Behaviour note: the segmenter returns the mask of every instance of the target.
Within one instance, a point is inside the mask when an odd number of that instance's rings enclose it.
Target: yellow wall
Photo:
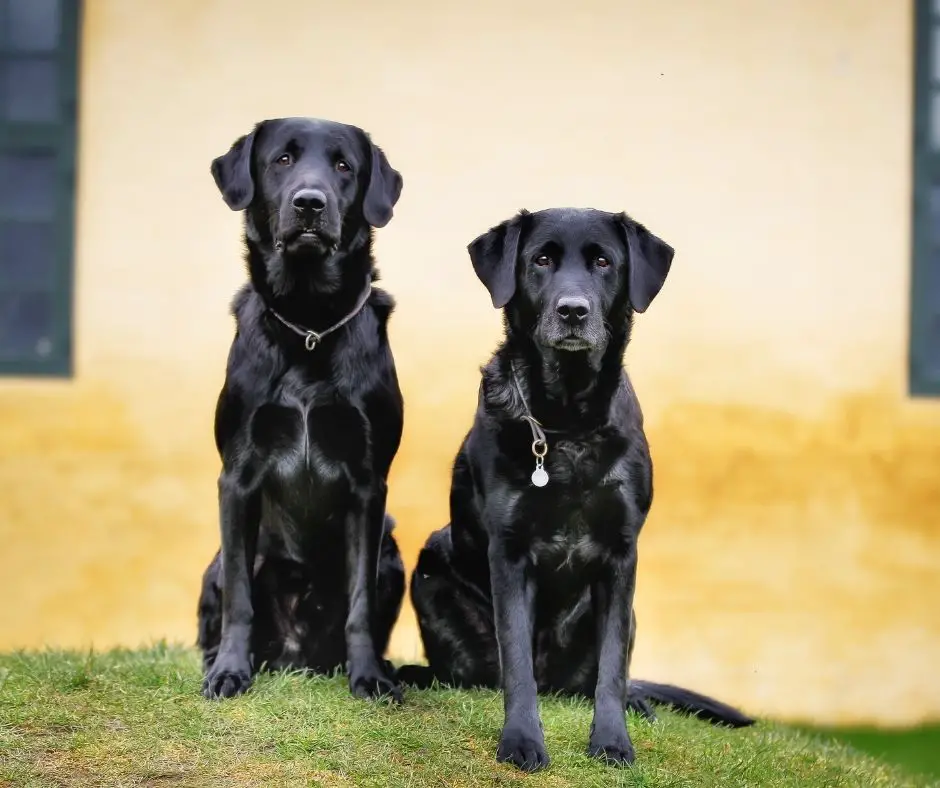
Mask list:
[[[940,714],[940,620],[935,611],[940,592],[940,402],[911,402],[905,395],[909,259],[911,14],[907,4],[870,0],[765,2],[717,0],[555,2],[484,0],[466,4],[219,0],[215,2],[88,0],[84,36],[77,267],[77,378],[70,382],[0,381],[0,491],[2,495],[0,647],[135,643],[161,637],[192,642],[199,574],[217,545],[212,411],[232,330],[228,301],[242,279],[238,217],[225,209],[208,173],[209,161],[259,118],[304,113],[356,123],[370,130],[406,179],[395,218],[376,240],[383,280],[399,301],[391,333],[407,403],[406,432],[392,478],[391,505],[409,566],[427,532],[446,521],[449,464],[474,410],[478,368],[498,338],[499,322],[463,251],[470,238],[517,209],[569,204],[629,210],[678,249],[670,281],[639,324],[627,359],[647,414],[657,474],[657,498],[642,543],[636,675],[685,682],[763,712],[793,718],[906,722]],[[394,640],[396,656],[417,655],[413,614],[405,610]]]

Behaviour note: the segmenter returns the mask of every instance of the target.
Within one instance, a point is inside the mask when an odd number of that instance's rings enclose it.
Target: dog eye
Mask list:
[[[594,262],[596,266],[601,268],[605,268],[609,266],[609,261],[606,257],[602,256],[597,256]]]
[[[348,172],[352,170],[350,166],[345,160],[340,159],[336,163],[335,167],[337,171],[342,172]]]
[[[537,256],[535,260],[536,264],[540,266],[546,266],[551,264],[552,260],[548,255],[542,254]]]
[[[277,164],[286,166],[291,164],[293,160],[290,154],[284,152],[276,161]]]

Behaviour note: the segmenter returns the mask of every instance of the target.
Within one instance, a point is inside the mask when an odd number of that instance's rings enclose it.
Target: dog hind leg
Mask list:
[[[498,687],[500,682],[499,659],[491,601],[486,591],[461,576],[454,567],[450,526],[431,534],[420,554],[411,581],[411,597],[416,613],[429,666],[411,665],[403,666],[399,671],[399,680],[420,687],[428,687],[433,679],[449,685],[463,687]]]
[[[221,640],[222,611],[221,592],[221,552],[218,551],[204,572],[202,579],[202,586],[197,609],[198,628],[197,645],[203,654],[203,671],[206,672],[213,665]]]

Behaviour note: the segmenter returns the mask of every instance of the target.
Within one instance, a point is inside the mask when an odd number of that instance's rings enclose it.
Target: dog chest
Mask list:
[[[366,464],[368,457],[368,427],[364,413],[352,405],[320,402],[314,399],[285,398],[277,402],[264,404],[256,410],[251,421],[251,441],[262,462],[279,482],[286,485],[335,482],[355,474]]]
[[[553,570],[568,569],[576,570],[605,560],[607,553],[601,544],[592,538],[590,534],[585,533],[579,534],[560,532],[552,535],[539,536],[531,543],[530,557],[534,564],[541,569],[549,569]]]
[[[518,512],[521,522],[528,522],[529,554],[534,563],[541,568],[578,570],[592,564],[603,563],[616,556],[626,554],[632,544],[633,536],[622,484],[614,483],[588,488],[580,488],[570,485],[559,487],[546,496],[548,488],[532,489],[523,496],[522,507]]]
[[[579,492],[597,485],[609,469],[609,460],[605,463],[600,446],[594,443],[565,440],[560,440],[550,445],[550,449],[544,463],[549,476],[549,482],[559,486],[571,487]]]

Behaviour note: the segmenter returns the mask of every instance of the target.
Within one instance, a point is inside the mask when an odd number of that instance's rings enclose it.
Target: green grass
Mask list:
[[[352,699],[342,678],[313,678],[284,674],[262,676],[248,695],[231,701],[209,702],[200,697],[198,656],[191,650],[162,646],[143,651],[120,651],[97,654],[48,653],[0,655],[0,786],[305,786],[495,786],[525,784],[532,786],[640,786],[661,788],[816,787],[904,788],[931,784],[832,741],[766,722],[746,731],[727,731],[665,712],[654,724],[631,717],[630,724],[639,759],[633,769],[610,768],[585,756],[591,710],[587,702],[545,698],[542,708],[547,744],[554,762],[547,771],[528,776],[493,759],[503,711],[498,693],[437,690],[408,692],[402,708]]]
[[[932,776],[940,782],[940,725],[936,724],[909,729],[891,730],[867,728],[844,728],[832,729],[816,728],[812,732],[818,735],[829,736],[842,741],[861,751],[902,766],[908,770]]]

